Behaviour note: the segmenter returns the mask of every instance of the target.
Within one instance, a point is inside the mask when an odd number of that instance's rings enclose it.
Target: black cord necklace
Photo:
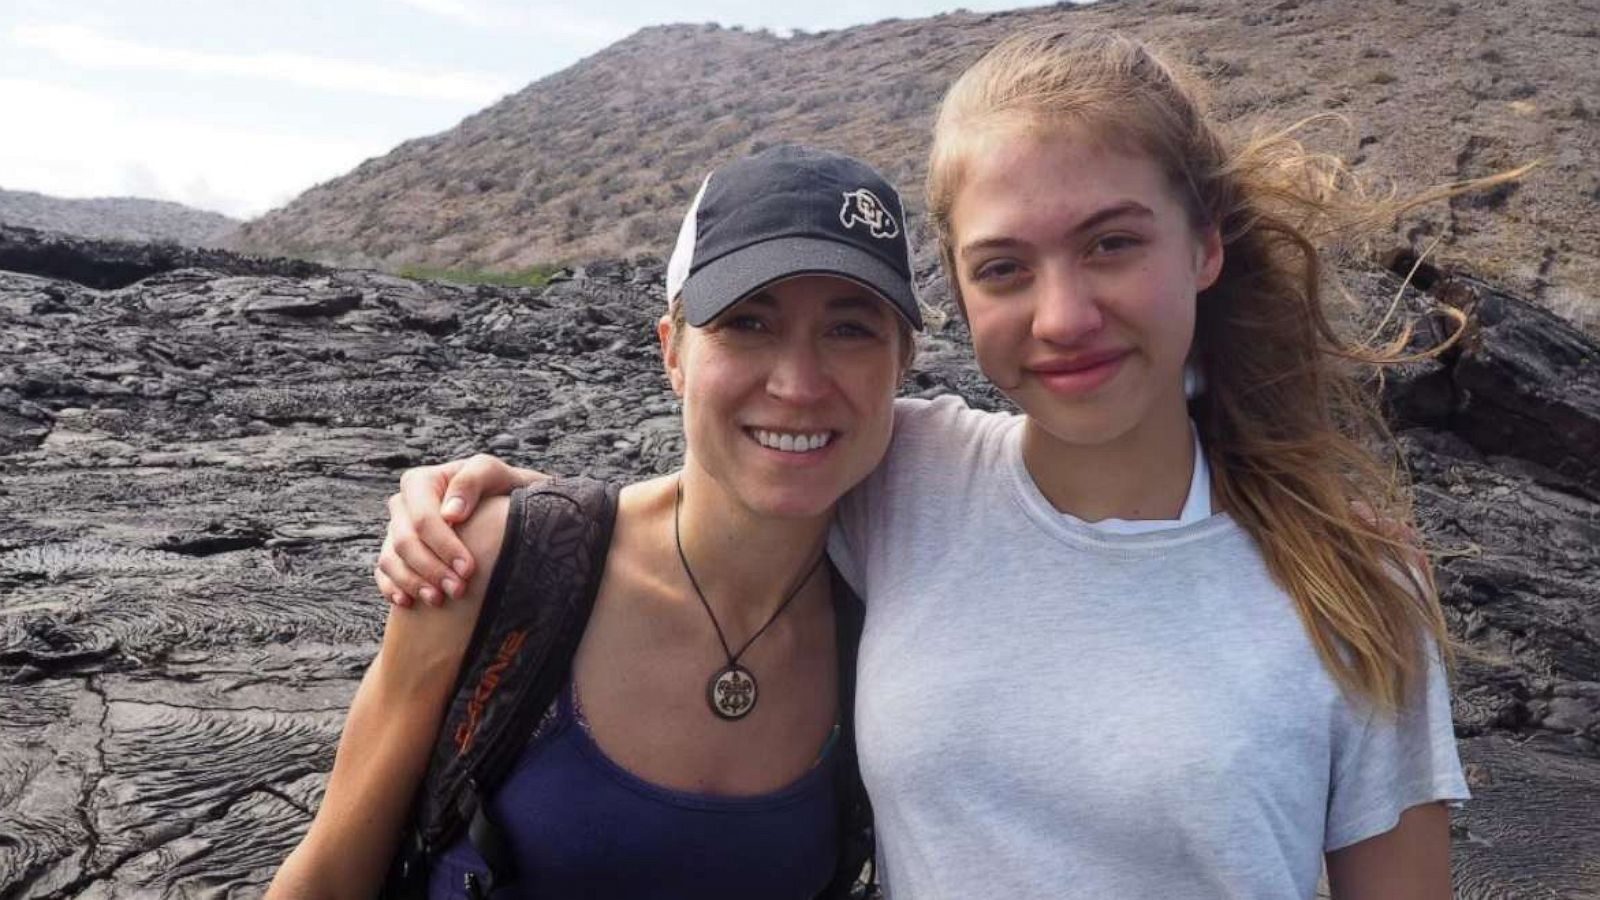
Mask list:
[[[748,714],[755,706],[758,696],[757,684],[753,674],[739,663],[739,659],[784,611],[820,566],[826,553],[819,554],[769,618],[736,652],[732,651],[716,617],[688,561],[681,539],[681,509],[683,492],[681,477],[677,484],[674,514],[674,532],[678,555],[688,578],[713,625],[727,659],[727,665],[713,673],[707,685],[707,700],[714,714],[725,720],[737,720]]]

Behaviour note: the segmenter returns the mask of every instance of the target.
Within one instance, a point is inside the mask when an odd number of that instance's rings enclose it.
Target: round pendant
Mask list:
[[[707,698],[712,711],[720,718],[727,720],[738,720],[752,711],[757,699],[757,686],[753,675],[744,667],[734,664],[715,673],[708,684]]]

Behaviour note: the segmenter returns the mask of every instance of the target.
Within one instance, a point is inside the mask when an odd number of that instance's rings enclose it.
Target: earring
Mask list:
[[[1191,360],[1185,363],[1183,374],[1183,388],[1186,399],[1192,400],[1205,390],[1205,378],[1197,363]]]

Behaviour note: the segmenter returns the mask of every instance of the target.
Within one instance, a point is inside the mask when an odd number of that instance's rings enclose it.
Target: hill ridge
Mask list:
[[[124,196],[84,198],[64,198],[37,192],[0,188],[0,224],[62,233],[97,239],[174,243],[183,246],[222,246],[241,222],[222,214],[194,208],[174,201]]]
[[[1547,165],[1517,188],[1428,209],[1393,241],[1423,244],[1443,233],[1438,253],[1571,314],[1600,274],[1600,113],[1584,103],[1600,91],[1600,28],[1579,24],[1600,20],[1596,0],[1562,0],[1530,6],[1478,8],[1444,0],[1241,0],[1205,5],[1175,0],[1109,0],[1100,4],[984,13],[957,12],[790,36],[710,25],[680,24],[648,27],[467,117],[453,129],[407,142],[242,227],[236,247],[346,264],[516,269],[543,263],[664,253],[692,189],[713,165],[773,143],[798,140],[862,155],[902,186],[917,213],[931,114],[950,79],[992,43],[1018,27],[1051,21],[1124,29],[1139,36],[1195,49],[1193,59],[1214,75],[1214,108],[1233,122],[1287,122],[1330,110],[1350,118],[1355,132],[1318,147],[1344,155],[1362,172],[1394,173],[1403,189],[1418,189],[1543,158]]]

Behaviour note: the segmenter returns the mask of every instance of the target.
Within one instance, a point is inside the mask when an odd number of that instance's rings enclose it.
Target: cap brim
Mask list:
[[[882,260],[865,251],[837,241],[807,237],[789,237],[762,242],[725,255],[688,276],[679,298],[685,306],[686,321],[692,326],[701,327],[739,301],[766,286],[791,277],[810,274],[833,275],[854,281],[882,296],[915,330],[923,327],[920,309],[909,281]]]

